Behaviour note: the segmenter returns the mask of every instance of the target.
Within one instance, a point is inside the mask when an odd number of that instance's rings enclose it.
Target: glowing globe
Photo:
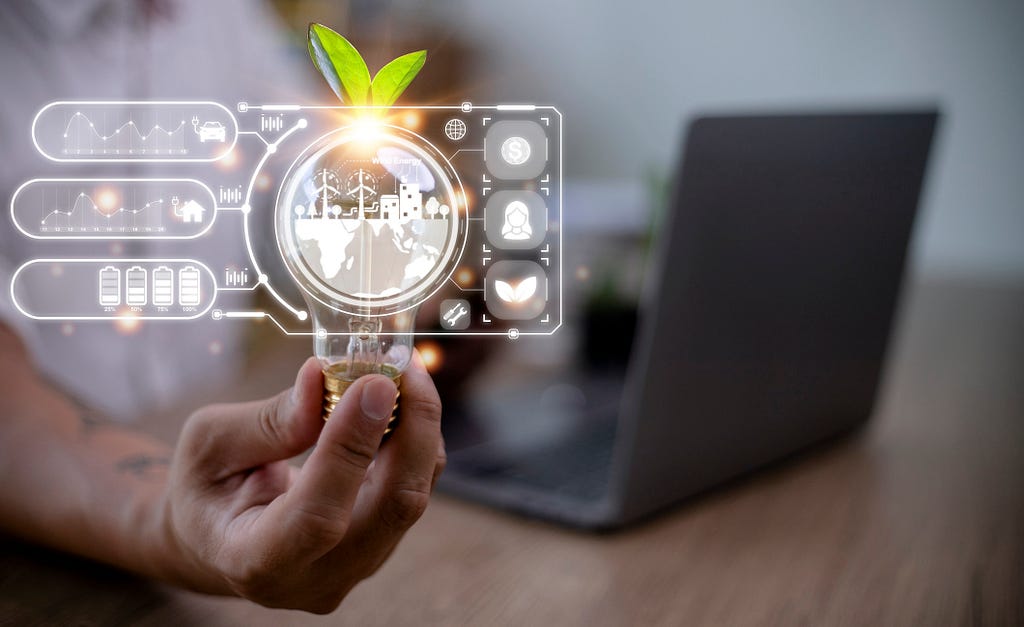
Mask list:
[[[333,308],[353,314],[379,315],[413,308],[434,293],[450,276],[465,244],[465,219],[459,210],[458,182],[442,164],[444,157],[422,138],[395,126],[346,127],[326,135],[300,155],[287,174],[278,197],[276,222],[282,255],[295,281],[317,300]]]

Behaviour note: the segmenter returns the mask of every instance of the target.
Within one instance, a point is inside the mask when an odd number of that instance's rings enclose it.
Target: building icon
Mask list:
[[[399,208],[401,220],[422,219],[422,195],[419,189],[419,184],[400,184],[399,191]]]
[[[398,195],[392,194],[385,194],[380,197],[380,218],[384,220],[395,220],[399,219],[400,213],[400,200]]]

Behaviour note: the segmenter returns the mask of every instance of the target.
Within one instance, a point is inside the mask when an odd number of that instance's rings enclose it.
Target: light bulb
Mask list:
[[[314,352],[324,370],[324,416],[326,420],[346,389],[362,375],[378,373],[391,377],[399,387],[402,374],[412,359],[414,324],[418,307],[448,280],[460,260],[466,241],[465,195],[455,170],[443,155],[425,139],[409,131],[373,120],[363,120],[323,135],[300,154],[288,170],[277,196],[275,228],[280,253],[307,304],[314,330]],[[397,403],[387,431],[397,424]]]

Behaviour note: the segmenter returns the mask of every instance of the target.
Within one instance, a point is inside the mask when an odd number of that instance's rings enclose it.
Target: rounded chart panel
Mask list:
[[[206,233],[212,226],[217,211],[213,192],[203,183],[190,179],[33,179],[15,190],[11,203],[11,216],[16,227],[26,236],[37,239],[191,239]]]
[[[227,155],[236,145],[238,134],[238,123],[231,111],[219,103],[199,101],[61,101],[49,104],[40,110],[33,122],[32,131],[33,142],[41,154],[54,161],[172,162],[179,161],[215,161]]]
[[[11,293],[14,306],[25,315],[36,320],[94,320],[135,318],[145,320],[178,319],[182,320],[198,318],[208,312],[214,303],[217,291],[215,276],[205,264],[192,259],[41,259],[31,261],[18,268],[11,280]]]

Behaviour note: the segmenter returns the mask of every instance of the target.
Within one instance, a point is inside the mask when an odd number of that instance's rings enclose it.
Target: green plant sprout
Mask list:
[[[313,63],[342,102],[352,106],[366,106],[389,107],[395,102],[421,70],[426,60],[426,50],[421,50],[400,56],[383,66],[371,80],[367,65],[358,50],[343,36],[322,24],[311,23],[308,32],[308,50]]]

